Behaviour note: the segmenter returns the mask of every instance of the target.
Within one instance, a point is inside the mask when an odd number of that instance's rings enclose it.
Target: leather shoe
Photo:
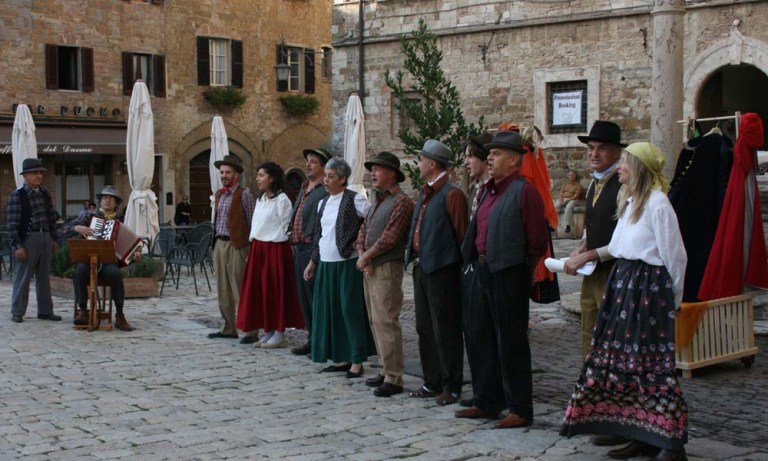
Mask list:
[[[115,327],[119,330],[128,332],[129,331],[133,331],[134,329],[128,322],[125,317],[124,314],[120,313],[116,315]]]
[[[348,372],[351,368],[351,364],[349,363],[347,364],[335,365],[331,365],[324,368],[320,371],[321,373],[340,372]]]
[[[351,370],[346,372],[346,375],[345,375],[347,379],[353,379],[362,377],[364,373],[364,370],[362,366],[358,372],[352,372]]]
[[[211,333],[206,336],[211,339],[222,338],[236,338],[239,336],[237,335],[226,335],[220,332],[214,332],[216,333]]]
[[[470,398],[472,399],[464,399],[459,401],[459,405],[466,408],[471,407],[474,405],[474,398]]]
[[[62,317],[58,315],[52,314],[38,314],[36,318],[40,320],[57,321],[61,321]]]
[[[645,443],[637,441],[633,441],[624,447],[612,450],[607,453],[607,457],[614,459],[628,459],[639,456],[652,456],[658,453],[659,449]]]
[[[472,407],[461,410],[455,411],[455,417],[457,418],[478,419],[482,418],[489,419],[496,419],[496,415],[491,415],[487,413],[481,409],[473,405]]]
[[[240,339],[240,344],[251,344],[255,343],[259,341],[258,337],[254,335],[247,335]]]
[[[390,383],[384,382],[381,386],[375,388],[373,392],[375,396],[380,397],[389,397],[403,392],[403,387]]]
[[[311,345],[309,341],[307,341],[304,345],[291,349],[291,353],[295,355],[309,355],[311,352]]]
[[[590,441],[593,445],[598,446],[613,446],[625,444],[630,441],[625,438],[620,436],[605,434],[597,434],[590,437]]]
[[[375,377],[366,379],[365,384],[370,387],[374,387],[378,388],[378,387],[383,385],[384,383],[385,377],[380,374]]]
[[[687,455],[684,449],[680,450],[670,450],[662,449],[658,454],[652,461],[687,461]]]
[[[23,316],[18,316],[14,315],[11,320],[16,323],[22,323],[23,321]]]
[[[530,426],[531,422],[527,419],[514,413],[510,413],[509,415],[495,423],[495,427],[498,429],[515,428]]]
[[[89,323],[89,318],[88,311],[86,310],[81,310],[79,316],[75,319],[74,320],[74,325],[82,326],[90,324]]]

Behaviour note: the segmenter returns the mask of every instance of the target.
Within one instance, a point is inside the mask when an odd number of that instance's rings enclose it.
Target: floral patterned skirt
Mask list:
[[[561,435],[570,436],[586,433],[615,435],[643,442],[663,449],[680,450],[687,441],[687,408],[676,373],[674,344],[675,310],[671,278],[664,267],[650,265],[643,262],[621,259],[616,262],[607,282],[588,354],[579,376],[565,415]]]

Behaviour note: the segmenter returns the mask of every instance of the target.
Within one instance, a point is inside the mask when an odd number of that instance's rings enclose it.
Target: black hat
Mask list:
[[[512,150],[525,155],[527,151],[523,143],[522,137],[519,133],[511,131],[499,131],[494,134],[491,142],[487,143],[484,147],[489,150],[495,148]]]
[[[370,160],[364,163],[365,168],[370,171],[374,165],[378,165],[390,168],[397,173],[397,182],[399,183],[405,181],[405,176],[400,169],[400,162],[398,157],[394,154],[386,151],[382,151],[377,154]]]
[[[307,149],[303,150],[303,155],[305,159],[310,155],[314,155],[318,157],[324,165],[332,158],[334,157],[333,153],[323,148],[318,148],[316,149]]]
[[[96,194],[97,199],[100,200],[105,195],[114,197],[118,205],[122,204],[122,199],[119,195],[117,190],[114,186],[110,185],[105,185],[100,194]]]
[[[421,150],[417,150],[418,154],[422,155],[430,159],[449,166],[453,166],[454,164],[451,159],[452,155],[451,154],[450,148],[441,142],[433,139],[428,139],[423,146]]]
[[[21,175],[22,174],[41,171],[40,172],[48,171],[42,166],[42,162],[38,159],[34,158],[27,158],[23,160]]]
[[[615,145],[622,147],[627,147],[627,144],[621,143],[621,129],[617,124],[609,121],[596,120],[591,129],[588,136],[576,136],[581,142],[586,144],[590,141],[598,141]]]
[[[481,155],[472,154],[480,159],[485,160],[489,154],[489,150],[484,145],[491,142],[493,137],[489,132],[484,132],[474,136],[470,135],[467,142],[470,142],[479,148],[480,152],[478,153]]]
[[[218,169],[223,165],[229,166],[235,169],[238,173],[242,173],[244,170],[242,166],[242,163],[239,158],[233,155],[227,155],[221,160],[214,162],[214,166]]]

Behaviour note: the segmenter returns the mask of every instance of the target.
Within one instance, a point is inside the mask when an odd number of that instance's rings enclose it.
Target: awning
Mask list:
[[[35,131],[38,147],[38,155],[70,155],[74,154],[87,155],[94,154],[125,155],[126,131],[126,126],[91,127],[87,126],[38,126]],[[11,144],[12,126],[0,125],[0,154],[11,154]]]

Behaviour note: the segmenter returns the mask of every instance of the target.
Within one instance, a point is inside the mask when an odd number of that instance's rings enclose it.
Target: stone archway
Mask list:
[[[271,141],[267,150],[265,160],[270,160],[277,163],[287,172],[293,168],[304,169],[305,161],[303,154],[304,149],[323,147],[330,149],[331,141],[331,133],[313,125],[306,123],[301,123],[292,125],[279,134]]]
[[[723,70],[732,66],[750,65],[768,76],[768,43],[748,37],[744,37],[738,29],[738,26],[734,26],[729,37],[714,44],[702,51],[687,71],[684,78],[684,117],[704,117],[698,113],[700,99],[705,96],[704,92],[713,77],[716,78]]]

